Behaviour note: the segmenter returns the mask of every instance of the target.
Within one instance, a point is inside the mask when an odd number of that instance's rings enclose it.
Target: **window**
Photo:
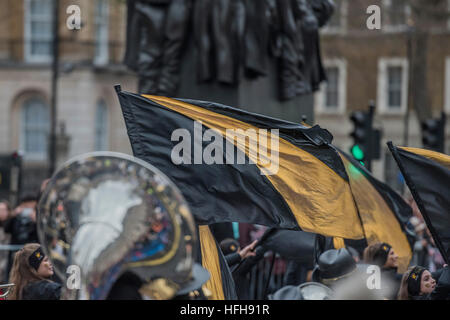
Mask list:
[[[107,107],[103,100],[100,100],[96,106],[95,127],[95,150],[99,151],[102,150],[108,150],[108,112]]]
[[[107,64],[108,60],[108,0],[96,0],[95,17],[95,52],[94,63],[98,65],[102,65]]]
[[[445,84],[444,89],[445,105],[444,110],[446,110],[446,114],[450,114],[450,57],[448,57],[446,58],[445,67]]]
[[[378,104],[380,112],[387,113],[401,113],[405,112],[407,105],[408,72],[408,64],[406,58],[382,58],[379,62],[378,85]]]
[[[50,62],[52,58],[52,48],[53,32],[52,28],[53,16],[53,0],[26,0],[25,3],[26,7],[25,14],[25,60],[31,62]]]
[[[33,98],[25,101],[22,107],[21,114],[21,131],[20,148],[25,154],[25,158],[31,160],[46,160],[47,156],[47,151],[49,128],[49,109],[45,103],[45,102],[37,98]]]
[[[345,60],[339,59],[335,59],[331,60],[325,60],[324,64],[327,77],[327,82],[323,83],[317,97],[316,103],[318,111],[322,113],[342,113],[345,111],[346,97],[346,64]]]
[[[402,67],[396,66],[391,66],[387,68],[388,78],[388,108],[400,108],[401,106],[402,83]]]
[[[382,15],[383,19],[383,29],[389,31],[400,31],[405,30],[410,13],[410,8],[406,0],[383,0],[384,8],[384,14]]]

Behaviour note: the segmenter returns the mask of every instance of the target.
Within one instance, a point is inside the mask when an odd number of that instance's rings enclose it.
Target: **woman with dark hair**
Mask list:
[[[390,245],[386,243],[377,242],[369,246],[364,250],[363,255],[364,263],[369,264],[376,265],[381,268],[381,283],[382,289],[386,291],[385,298],[395,300],[399,289],[402,277],[402,274],[397,273],[398,263],[398,256]]]
[[[9,282],[15,285],[11,293],[8,297],[9,300],[59,300],[61,291],[61,285],[50,280],[53,274],[53,267],[50,261],[41,248],[40,244],[34,243],[27,244],[15,254]]]
[[[434,277],[427,269],[419,266],[415,266],[408,269],[408,270],[403,276],[397,298],[399,300],[446,300],[450,299],[450,270],[447,266],[434,273]],[[436,283],[435,276],[438,280]]]

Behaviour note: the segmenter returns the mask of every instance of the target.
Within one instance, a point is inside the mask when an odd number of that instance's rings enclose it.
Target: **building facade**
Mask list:
[[[328,129],[334,136],[334,143],[348,152],[353,140],[349,135],[353,127],[349,117],[354,110],[368,110],[369,99],[376,103],[376,113],[374,126],[382,130],[381,158],[373,163],[373,172],[379,178],[386,181],[395,187],[399,186],[397,167],[386,145],[390,139],[396,145],[404,145],[405,129],[407,123],[407,146],[422,147],[420,123],[415,111],[410,108],[408,113],[408,84],[411,74],[408,61],[408,20],[411,16],[410,0],[334,0],[338,7],[333,18],[321,34],[322,53],[328,76],[328,81],[315,96],[315,122]],[[442,110],[450,117],[450,19],[435,19],[428,38],[426,57],[426,73],[431,104],[422,108],[430,108],[433,117],[439,117]],[[367,12],[373,4],[380,8],[381,28],[370,30],[367,26],[367,20],[372,14]],[[447,120],[445,153],[450,153],[450,127]],[[450,2],[442,1],[440,12],[450,12]]]
[[[369,100],[376,101],[375,126],[383,131],[381,159],[373,162],[373,172],[379,178],[395,186],[397,182],[397,168],[385,144],[390,139],[397,145],[403,145],[406,122],[408,129],[408,146],[421,147],[421,132],[418,118],[413,110],[408,111],[408,83],[411,73],[409,69],[407,43],[408,36],[406,24],[411,13],[408,0],[335,0],[337,11],[325,29],[321,29],[321,49],[329,81],[323,84],[321,91],[316,93],[314,101],[314,122],[329,130],[334,136],[334,144],[347,151],[352,141],[349,135],[353,127],[348,117],[352,111],[367,109]],[[125,46],[126,20],[126,0],[59,0],[59,44],[60,66],[57,95],[57,121],[59,130],[63,130],[58,164],[76,155],[97,150],[105,150],[132,153],[121,111],[113,86],[120,83],[123,90],[137,91],[137,77],[123,66],[122,62]],[[0,154],[20,150],[24,158],[24,173],[23,186],[25,191],[36,191],[41,181],[48,177],[48,136],[50,129],[53,0],[3,0],[2,4],[0,29]],[[437,21],[428,39],[427,62],[427,76],[430,104],[432,115],[436,117],[444,110],[450,116],[450,20]],[[371,4],[381,8],[381,29],[371,30],[367,28],[368,8]],[[81,29],[71,30],[70,20],[78,7],[81,19]],[[288,113],[280,106],[279,113],[273,105],[267,107],[270,115],[285,118]],[[239,100],[245,106],[254,84],[248,84]],[[446,152],[450,154],[450,125],[446,125]],[[260,79],[267,82],[267,91],[277,85],[265,79]],[[192,95],[182,97],[201,99],[188,90]],[[450,10],[449,1],[441,11]],[[292,114],[301,115],[294,110]]]
[[[59,15],[59,53],[60,67],[57,85],[57,131],[60,136],[58,154],[58,165],[72,156],[92,151],[103,150],[131,153],[130,147],[122,114],[113,86],[120,83],[124,90],[135,91],[137,86],[136,76],[128,71],[122,64],[125,42],[126,2],[118,0],[60,0]],[[41,181],[48,177],[48,135],[50,131],[50,115],[52,68],[52,44],[53,0],[4,0],[2,4],[0,29],[0,153],[6,153],[18,150],[22,153],[24,172],[22,184],[25,193],[36,192]],[[73,15],[79,13],[81,18],[80,29],[73,29]]]

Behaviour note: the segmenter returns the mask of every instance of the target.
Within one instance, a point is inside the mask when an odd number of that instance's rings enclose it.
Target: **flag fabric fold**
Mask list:
[[[450,156],[440,153],[424,149],[403,147],[396,147],[389,141],[388,146],[417,204],[437,246],[446,262],[449,263],[450,253]]]
[[[347,170],[352,191],[358,210],[364,230],[366,240],[368,245],[378,242],[385,242],[391,245],[399,257],[399,272],[405,272],[412,257],[412,247],[414,243],[414,235],[413,231],[407,228],[408,222],[412,215],[412,209],[404,200],[404,199],[393,190],[389,186],[378,180],[365,168],[358,162],[349,155],[340,150],[340,154]]]
[[[198,225],[225,222],[244,222],[286,229],[298,230],[351,239],[362,239],[364,235],[349,183],[346,169],[337,151],[331,145],[332,136],[328,131],[316,126],[309,128],[298,124],[271,118],[215,103],[192,100],[183,100],[154,96],[134,94],[117,90],[133,152],[135,156],[156,166],[176,183],[189,205]]]
[[[210,278],[204,285],[211,293],[210,300],[237,300],[236,290],[235,287],[231,272],[220,249],[209,228],[209,226],[204,225],[198,227],[201,253],[201,262],[203,267],[208,270],[210,274]]]

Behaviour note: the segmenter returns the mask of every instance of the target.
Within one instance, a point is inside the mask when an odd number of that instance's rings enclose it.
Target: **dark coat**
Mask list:
[[[61,293],[61,285],[57,283],[45,280],[30,283],[24,287],[22,294],[22,300],[59,300]]]
[[[225,259],[227,263],[230,268],[235,265],[242,261],[240,254],[236,252],[235,253],[231,253],[225,256]]]

